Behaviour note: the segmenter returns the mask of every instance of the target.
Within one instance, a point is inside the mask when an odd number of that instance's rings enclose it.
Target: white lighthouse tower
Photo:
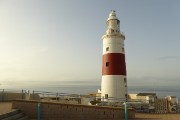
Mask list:
[[[120,20],[118,19],[114,10],[113,9],[110,13],[106,23],[107,23],[107,27],[106,34],[102,36],[103,44],[103,48],[102,67],[102,73],[101,92],[101,97],[103,100],[107,100],[108,99],[112,101],[126,100],[127,102],[127,85],[126,72],[125,53],[124,44],[125,36],[120,30]]]

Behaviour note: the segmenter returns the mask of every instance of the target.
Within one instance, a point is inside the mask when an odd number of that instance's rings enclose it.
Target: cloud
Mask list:
[[[159,60],[175,60],[179,59],[179,56],[162,56],[164,57],[159,57]]]

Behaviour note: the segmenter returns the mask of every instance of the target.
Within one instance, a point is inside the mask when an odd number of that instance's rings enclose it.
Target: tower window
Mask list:
[[[108,99],[108,94],[105,94],[105,99]]]
[[[108,48],[107,46],[106,51],[109,51],[109,47]]]
[[[110,66],[109,65],[109,62],[106,62],[106,67]]]
[[[124,52],[124,48],[122,48],[123,53]]]
[[[124,79],[124,83],[127,83],[127,79],[125,77]]]

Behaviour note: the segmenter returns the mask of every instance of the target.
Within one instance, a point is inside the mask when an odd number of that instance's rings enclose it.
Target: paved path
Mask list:
[[[132,120],[180,120],[180,114],[153,114],[139,113],[135,113],[135,116],[137,118]]]
[[[12,110],[11,107],[12,107],[12,103],[10,102],[0,102],[0,114],[2,114],[8,112]]]

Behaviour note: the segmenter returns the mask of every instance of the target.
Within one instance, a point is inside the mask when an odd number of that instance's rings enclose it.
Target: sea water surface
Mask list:
[[[22,82],[18,84],[2,84],[0,85],[0,89],[12,89],[19,90],[23,89],[24,90],[37,91],[54,92],[58,93],[77,94],[84,94],[95,93],[101,88],[100,85],[100,81],[97,82],[97,81],[86,82],[82,81],[72,81],[54,82],[36,82],[32,81],[34,82]],[[143,86],[135,86],[130,85],[129,87],[128,85],[128,93],[143,93],[141,92],[150,93],[156,93],[159,97],[163,97],[171,95],[172,96],[178,96],[176,97],[180,98],[180,86],[147,86],[149,85]]]

